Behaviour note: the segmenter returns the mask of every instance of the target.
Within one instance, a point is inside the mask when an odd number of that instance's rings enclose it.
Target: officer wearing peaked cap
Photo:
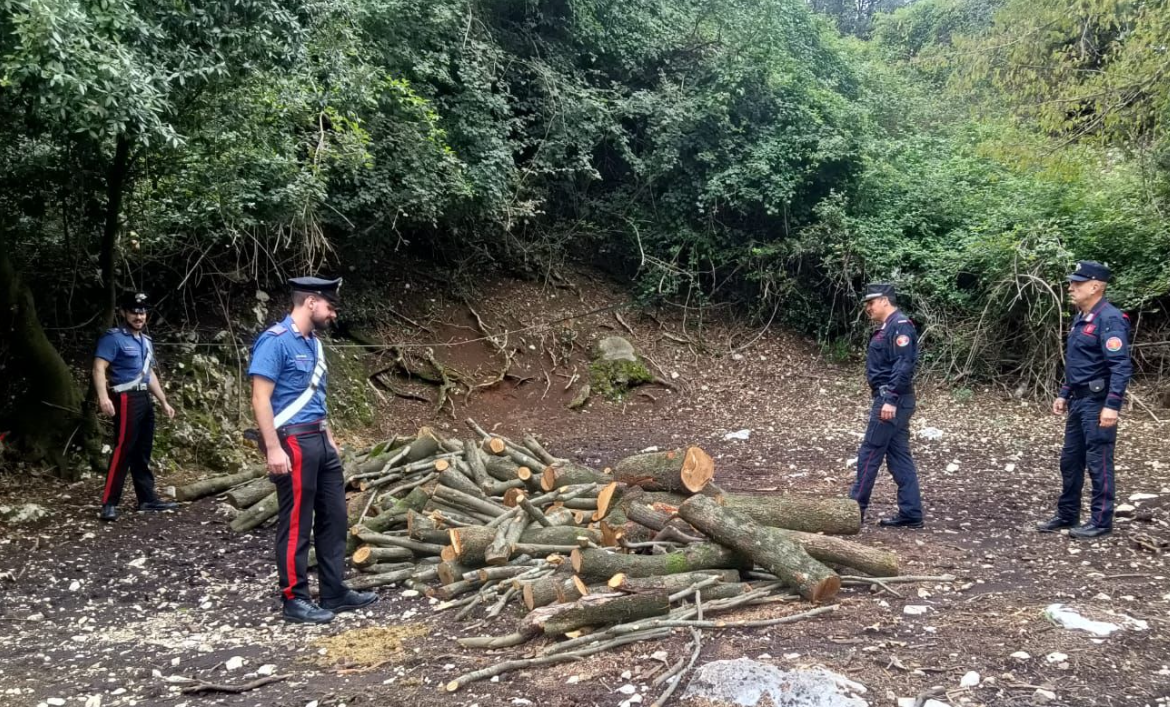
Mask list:
[[[106,331],[97,344],[92,371],[96,395],[101,413],[113,418],[114,442],[102,497],[101,520],[108,522],[116,520],[127,471],[131,473],[139,511],[165,511],[177,508],[177,504],[160,501],[155,492],[155,480],[149,466],[152,452],[156,416],[149,396],[158,400],[169,419],[175,417],[175,411],[168,403],[158,376],[152,340],[145,332],[150,306],[149,298],[145,293],[133,292],[121,296],[118,307],[124,323]]]
[[[866,313],[872,321],[880,326],[872,335],[867,351],[866,371],[873,398],[867,429],[858,453],[857,476],[849,496],[857,501],[864,516],[879,469],[884,460],[897,485],[898,514],[879,522],[884,527],[923,528],[923,512],[916,469],[909,448],[909,423],[916,406],[913,379],[917,358],[917,333],[913,323],[896,307],[896,291],[891,283],[868,284],[863,300]]]
[[[1062,490],[1054,517],[1038,525],[1039,530],[1047,532],[1068,528],[1070,537],[1085,539],[1103,536],[1111,533],[1115,498],[1114,453],[1119,413],[1132,372],[1128,318],[1104,298],[1106,287],[1113,275],[1107,266],[1095,261],[1080,261],[1067,279],[1070,298],[1079,311],[1073,321],[1066,345],[1065,381],[1053,405],[1053,414],[1067,414],[1064,443],[1060,459]],[[1092,484],[1091,516],[1088,522],[1078,526],[1084,477],[1087,468]]]
[[[252,380],[252,405],[269,474],[277,490],[279,511],[277,524],[276,561],[286,620],[301,623],[327,623],[338,612],[360,608],[376,600],[376,594],[351,591],[343,583],[347,520],[343,473],[338,447],[326,422],[327,368],[320,334],[336,320],[341,281],[311,277],[291,278],[292,310],[283,320],[260,334],[253,347],[249,373]],[[320,589],[320,606],[311,600],[307,577],[308,555],[310,536],[315,543]]]

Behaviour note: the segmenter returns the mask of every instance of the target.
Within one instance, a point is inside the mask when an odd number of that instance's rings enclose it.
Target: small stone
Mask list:
[[[147,559],[144,555],[144,557],[140,557],[128,563],[128,566],[140,569],[144,567]]]
[[[959,464],[952,462],[946,466],[946,471],[950,472],[954,472],[958,471],[960,467]]]
[[[47,704],[53,707],[62,707],[67,703],[64,699],[56,697],[46,699]]]
[[[651,658],[655,660],[661,661],[665,661],[668,659],[668,655],[667,651],[659,650],[651,654]]]
[[[1037,689],[1032,697],[1032,703],[1038,705],[1044,705],[1056,700],[1056,694],[1049,690],[1041,689]]]
[[[85,707],[101,707],[102,703],[102,695],[96,694],[88,697],[85,703]]]
[[[969,671],[960,679],[960,687],[968,688],[978,686],[981,681],[981,677],[979,673],[975,671]]]
[[[1130,502],[1134,502],[1157,499],[1159,497],[1157,494],[1141,493],[1136,493],[1131,495],[1128,499]]]
[[[636,693],[637,689],[634,685],[630,684],[626,684],[616,690],[618,693],[626,695],[632,695]]]
[[[628,670],[622,672],[620,676],[622,678],[620,679],[628,680],[632,678],[632,672]]]
[[[269,676],[274,674],[276,670],[276,666],[273,664],[266,664],[257,669],[257,674],[261,676]]]
[[[226,661],[225,665],[225,669],[229,671],[233,671],[242,667],[244,663],[244,659],[239,656],[233,656]]]
[[[1031,655],[1024,651],[1018,651],[1011,654],[1010,657],[1017,660],[1024,661],[1031,659]]]
[[[905,605],[903,611],[904,615],[922,615],[928,612],[929,607],[922,605]]]
[[[69,588],[70,591],[76,591],[80,589],[81,585],[79,581],[74,580],[70,585]]]
[[[1052,664],[1062,663],[1068,660],[1068,655],[1060,652],[1052,652],[1046,656],[1046,661]]]
[[[574,675],[568,678],[566,682],[568,684],[577,684],[580,680],[580,676]]]
[[[1124,518],[1133,517],[1136,512],[1136,506],[1129,504],[1119,504],[1114,511],[1114,516]]]

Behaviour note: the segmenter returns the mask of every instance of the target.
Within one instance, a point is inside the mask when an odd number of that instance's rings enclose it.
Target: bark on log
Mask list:
[[[840,589],[840,579],[837,574],[813,558],[798,544],[776,529],[760,525],[746,516],[723,507],[706,496],[693,496],[680,507],[679,512],[681,516],[713,540],[746,556],[796,590],[806,599],[818,603],[831,600]]]
[[[480,526],[469,526],[448,531],[449,540],[459,562],[472,565],[481,565],[487,563],[486,551],[496,539],[499,529]],[[595,542],[601,542],[601,533],[596,530],[571,526],[559,526],[543,527],[538,525],[527,528],[514,543],[514,546],[532,545],[545,546],[576,547],[579,537],[586,537]]]
[[[439,484],[448,488],[454,489],[474,497],[482,498],[486,495],[482,488],[461,472],[454,468],[450,468],[441,472],[438,477]]]
[[[461,580],[463,575],[467,572],[476,568],[456,562],[442,562],[435,568],[439,581],[445,584],[450,584]]]
[[[350,589],[357,590],[364,590],[396,583],[403,582],[411,578],[415,574],[416,570],[409,568],[401,570],[380,574],[361,574],[355,577],[347,579],[346,583]]]
[[[500,566],[506,564],[513,554],[515,544],[519,541],[520,537],[531,521],[526,514],[521,513],[506,523],[500,528],[492,542],[485,551],[484,556],[485,563],[490,566]]]
[[[448,543],[448,529],[439,527],[430,516],[409,510],[406,516],[407,537],[427,543],[442,545]]]
[[[486,469],[483,457],[477,444],[471,440],[466,440],[464,443],[464,458],[467,465],[472,473],[471,477],[474,483],[486,492],[485,484],[489,481],[488,473]]]
[[[893,577],[899,574],[898,557],[893,553],[837,537],[776,528],[776,530],[803,547],[808,554],[820,562],[844,566],[874,577]]]
[[[666,592],[649,592],[642,594],[629,595],[620,593],[588,594],[570,604],[555,605],[533,611],[524,620],[522,625],[536,625],[547,635],[558,635],[589,626],[624,623],[630,621],[664,615],[670,612],[670,603]]]
[[[859,533],[861,528],[861,513],[856,501],[846,498],[806,498],[791,496],[763,496],[752,494],[726,494],[723,505],[746,516],[761,525],[813,533],[823,533],[829,535],[849,535]]]
[[[197,481],[176,488],[175,499],[179,501],[190,501],[224,492],[236,486],[266,475],[266,469],[262,466],[253,466],[238,473],[220,476],[215,476]]]
[[[714,576],[719,578],[720,582],[731,584],[740,582],[740,571],[736,569],[717,569],[658,576],[635,578],[622,573],[615,575],[608,580],[607,585],[611,590],[631,593],[645,591],[661,591],[672,594],[688,587],[696,583]]]
[[[614,480],[634,486],[639,486],[649,491],[668,491],[690,495],[699,492],[712,481],[714,473],[714,463],[710,456],[699,447],[692,446],[684,449],[639,454],[628,457],[618,462],[614,469]]]
[[[384,547],[368,545],[364,545],[356,549],[352,557],[352,563],[357,567],[365,567],[379,563],[407,561],[413,559],[413,554],[409,549],[397,547]]]
[[[742,568],[750,570],[750,563],[735,551],[714,543],[697,543],[681,550],[661,555],[636,555],[618,554],[598,549],[575,549],[571,554],[571,561],[574,571],[588,581],[605,581],[621,571],[630,577],[646,577],[696,571],[704,569]]]
[[[519,466],[510,459],[485,455],[480,455],[484,462],[485,471],[492,477],[499,481],[510,481],[518,478],[517,473]]]
[[[265,498],[274,490],[273,484],[266,477],[260,477],[227,491],[226,498],[231,506],[241,510],[251,507]]]
[[[277,493],[273,491],[270,495],[233,519],[230,524],[231,529],[236,532],[245,532],[255,528],[276,515],[278,511]]]
[[[485,564],[484,554],[495,539],[498,531],[494,528],[487,528],[483,526],[468,526],[470,527],[451,529],[448,534],[450,542],[458,561],[463,564],[471,566],[477,566]]]
[[[565,585],[573,585],[572,578],[561,574],[554,575],[523,583],[521,587],[522,600],[529,611],[558,601],[558,587]]]
[[[486,514],[494,517],[504,514],[508,509],[494,502],[444,486],[437,486],[434,493],[435,498],[451,504],[459,508],[466,508],[476,512]]]
[[[544,467],[541,477],[540,486],[545,491],[552,491],[565,486],[590,483],[607,484],[613,480],[610,476],[590,468],[570,462]]]
[[[439,450],[439,440],[433,429],[426,427],[421,427],[414,441],[409,444],[409,450],[403,460],[406,463],[412,463],[420,461],[436,454]]]

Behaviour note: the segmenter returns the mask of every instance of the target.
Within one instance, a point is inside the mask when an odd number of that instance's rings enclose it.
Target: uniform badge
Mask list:
[[[1118,351],[1122,348],[1123,344],[1121,338],[1114,336],[1116,337],[1111,337],[1107,340],[1105,345],[1106,349],[1112,352]]]
[[[910,342],[910,336],[903,334],[896,337],[896,343],[898,347],[903,347],[907,346]]]
[[[1093,334],[1095,330],[1095,325],[1090,324],[1084,328],[1083,333],[1087,335]]]

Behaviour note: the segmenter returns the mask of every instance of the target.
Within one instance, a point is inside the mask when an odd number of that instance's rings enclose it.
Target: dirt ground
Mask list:
[[[1058,705],[1169,705],[1170,694],[1170,572],[1157,548],[1170,546],[1170,427],[1135,409],[1123,417],[1117,456],[1118,500],[1145,493],[1135,520],[1119,519],[1113,536],[1089,543],[1031,530],[1034,522],[1051,516],[1060,482],[1056,465],[1063,423],[1040,401],[1021,402],[987,391],[921,390],[913,443],[928,518],[925,530],[881,530],[875,522],[894,510],[894,484],[883,472],[860,542],[895,550],[907,575],[955,575],[955,581],[897,585],[894,593],[847,587],[833,613],[783,627],[705,631],[698,664],[745,655],[786,668],[821,665],[866,686],[870,705],[892,705],[939,685],[945,705],[1038,705],[1037,688],[1051,690]],[[458,625],[424,596],[398,588],[382,589],[379,603],[322,627],[289,626],[279,620],[270,526],[240,537],[229,531],[225,505],[209,498],[160,516],[125,513],[116,524],[102,525],[95,515],[101,480],[94,477],[67,487],[45,477],[0,477],[0,504],[40,503],[51,513],[38,523],[0,527],[0,705],[255,705],[259,706],[458,705],[617,706],[631,698],[618,689],[631,684],[647,706],[658,696],[651,678],[686,653],[691,636],[681,631],[668,641],[635,645],[569,664],[512,673],[447,694],[439,687],[459,674],[533,651],[532,645],[489,654],[458,648],[453,637],[506,632],[522,610],[514,605],[490,625]],[[774,330],[762,334],[737,326],[709,326],[700,334],[705,350],[683,341],[680,316],[656,318],[626,310],[622,323],[608,311],[510,335],[506,346],[519,352],[512,372],[527,378],[463,399],[434,419],[433,405],[387,396],[381,431],[347,431],[342,440],[356,447],[382,434],[412,432],[423,423],[461,434],[468,415],[508,436],[533,431],[555,452],[601,468],[645,447],[699,444],[716,457],[717,481],[723,488],[772,494],[846,495],[869,403],[857,365],[828,365],[809,344]],[[567,411],[590,337],[626,334],[677,391],[653,385],[621,405],[593,400],[582,412]],[[619,294],[502,282],[475,306],[491,328],[512,330],[622,302]],[[397,335],[435,343],[441,358],[485,378],[496,363],[489,349],[440,345],[476,336],[474,318],[454,303],[417,296],[396,305],[433,332],[399,329]],[[1105,640],[1056,626],[1041,614],[1053,602],[1128,627]],[[270,673],[288,678],[247,692],[182,694],[180,677],[238,685]],[[772,604],[733,613],[735,619],[781,616],[808,609],[796,604]],[[202,473],[186,469],[159,479],[164,487]],[[979,686],[960,689],[960,679],[971,670],[980,673]],[[747,429],[749,440],[725,440],[727,432]],[[942,430],[938,440],[918,435],[925,427]],[[906,605],[925,606],[925,614],[906,614]],[[1141,631],[1122,617],[1147,622]]]

